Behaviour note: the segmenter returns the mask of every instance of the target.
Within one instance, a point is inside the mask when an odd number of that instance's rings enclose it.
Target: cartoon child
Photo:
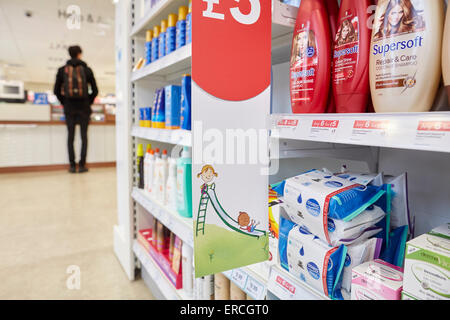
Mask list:
[[[209,188],[213,190],[215,189],[215,184],[211,182],[213,181],[215,177],[218,177],[218,174],[211,165],[205,165],[197,176],[197,177],[202,179],[205,183],[201,186],[202,194],[206,192]]]
[[[250,233],[254,232],[255,229],[258,224],[259,226],[259,221],[257,224],[256,221],[252,219],[250,221],[250,219],[249,215],[245,212],[240,212],[239,215],[238,219],[238,223],[240,227],[241,230],[244,230]]]

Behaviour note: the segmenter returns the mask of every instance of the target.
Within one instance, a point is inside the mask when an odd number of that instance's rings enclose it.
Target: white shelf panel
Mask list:
[[[267,280],[265,280],[254,272],[247,268],[239,268],[223,272],[223,274],[254,300],[264,300],[266,296],[267,290]]]
[[[189,70],[191,67],[191,56],[192,44],[190,43],[184,46],[165,56],[149,64],[144,66],[138,70],[133,72],[131,76],[131,81],[134,82],[147,79],[148,77],[153,76],[157,79],[163,78],[173,74],[181,73],[179,74],[180,78],[182,73],[190,73]]]
[[[180,238],[183,242],[188,244],[189,246],[193,247],[193,222],[192,218],[187,218],[181,217],[178,213],[168,209],[163,205],[157,201],[150,198],[149,194],[145,191],[137,188],[133,188],[132,194],[132,198],[137,202],[164,225]]]
[[[405,149],[443,152],[450,153],[450,112],[430,112],[426,113],[369,114],[292,114],[288,115],[280,114],[271,116],[272,137],[276,138],[298,140],[347,144]]]
[[[277,297],[282,300],[331,300],[324,295],[300,280],[295,278],[285,270],[278,266],[273,266],[271,269],[270,275],[267,287],[267,291],[268,290]]]
[[[172,13],[178,15],[178,8],[183,5],[188,6],[188,0],[159,0],[154,6],[150,8],[144,13],[143,17],[138,20],[132,28],[130,36],[138,36],[145,37],[146,29],[152,29],[154,25],[160,25],[161,20],[167,19],[169,14]]]
[[[152,258],[139,243],[135,240],[133,244],[133,251],[141,263],[142,267],[146,270],[152,279],[158,287],[164,296],[168,300],[188,300],[182,289],[177,290],[159,267],[153,260]]]
[[[149,128],[134,126],[132,129],[131,135],[135,137],[153,141],[157,141],[176,145],[187,146],[189,147],[192,146],[192,136],[191,131],[185,130],[175,130],[163,129]]]

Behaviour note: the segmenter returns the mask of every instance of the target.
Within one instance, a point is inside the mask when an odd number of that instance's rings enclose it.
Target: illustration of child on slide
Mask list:
[[[239,222],[240,229],[244,230],[250,233],[253,233],[256,228],[257,225],[259,225],[259,221],[257,224],[256,221],[254,219],[250,219],[249,215],[245,212],[240,212],[238,219],[238,224]]]

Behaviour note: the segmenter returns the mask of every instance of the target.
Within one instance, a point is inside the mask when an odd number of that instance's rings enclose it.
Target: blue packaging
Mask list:
[[[191,76],[189,75],[183,75],[182,81],[181,92],[181,102],[180,119],[180,123],[181,129],[187,130],[191,130]]]
[[[168,27],[166,31],[166,54],[168,54],[176,50],[176,28],[175,26],[173,27]]]
[[[279,241],[279,245],[280,263],[283,268],[297,278],[305,282],[328,297],[335,300],[343,300],[341,289],[343,270],[347,253],[347,247],[344,245],[337,247],[330,246],[311,233],[306,227],[299,226],[281,216],[280,218]]]
[[[144,126],[145,113],[144,108],[139,108],[139,125],[140,127],[144,127],[145,125]]]
[[[144,126],[147,127],[151,127],[152,109],[151,107],[147,107],[145,108],[144,109]]]
[[[176,26],[176,49],[177,49],[185,45],[186,43],[186,20],[178,20]]]
[[[186,17],[186,43],[191,43],[192,41],[192,16],[191,12],[189,12]]]
[[[165,86],[165,129],[180,129],[180,120],[181,98],[181,86],[171,85]]]
[[[156,107],[152,116],[152,127],[154,128],[158,128],[162,129],[165,128],[165,92],[164,88],[163,88],[159,90],[159,93],[156,104]]]
[[[150,41],[145,43],[145,55],[146,65],[152,62],[151,58],[152,52],[151,47],[152,49],[152,42]]]
[[[152,39],[151,50],[152,54],[151,55],[151,60],[152,62],[156,61],[159,57],[159,38],[157,37]]]
[[[158,38],[158,42],[159,50],[158,57],[161,58],[165,56],[166,54],[166,32],[161,32]]]

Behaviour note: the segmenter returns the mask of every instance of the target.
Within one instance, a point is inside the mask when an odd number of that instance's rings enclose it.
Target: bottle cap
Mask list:
[[[147,144],[147,148],[146,152],[149,153],[150,153],[151,149],[151,144]]]
[[[161,21],[161,33],[166,31],[167,27],[167,19],[166,21],[165,19]]]
[[[153,31],[153,38],[155,38],[159,36],[160,30],[160,26],[154,26]]]
[[[146,42],[150,42],[152,39],[153,35],[153,31],[151,30],[147,30],[146,33]]]
[[[152,148],[150,151],[151,156],[152,154],[153,156],[155,152]]]
[[[188,74],[183,74],[182,77],[189,77],[192,75]]]
[[[139,157],[143,157],[144,156],[143,145],[144,144],[138,144],[137,152],[137,156]]]
[[[168,15],[168,27],[175,27],[176,25],[177,19],[177,15],[172,13]]]
[[[181,156],[183,158],[191,158],[191,153],[189,147],[185,146],[184,145],[183,150]]]
[[[162,153],[163,155],[167,155],[167,151],[165,148]]]
[[[159,147],[158,149],[157,147],[155,150],[155,153],[159,153],[160,151]]]
[[[186,6],[180,6],[178,12],[178,21],[182,20],[186,20],[187,13],[188,9]]]

